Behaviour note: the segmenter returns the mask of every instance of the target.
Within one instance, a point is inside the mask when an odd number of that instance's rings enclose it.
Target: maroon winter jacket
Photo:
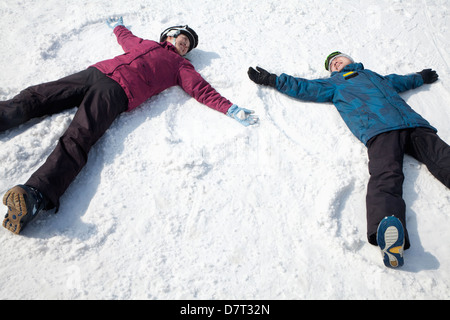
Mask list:
[[[119,26],[114,29],[118,42],[124,50],[125,54],[97,63],[93,66],[120,84],[128,97],[129,101],[128,110],[132,110],[153,96],[172,86],[179,85],[190,95],[200,102],[214,109],[226,114],[232,103],[223,97],[197,72],[189,61],[178,54],[174,46],[166,41],[161,43],[136,37],[125,26]]]

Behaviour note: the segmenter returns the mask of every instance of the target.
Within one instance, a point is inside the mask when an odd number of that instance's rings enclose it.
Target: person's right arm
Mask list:
[[[120,44],[125,52],[129,52],[133,48],[137,46],[145,40],[132,34],[132,32],[122,25],[120,25],[114,28],[114,34],[116,35],[118,43]]]
[[[283,74],[279,76],[272,74],[261,68],[257,67],[256,70],[250,67],[248,71],[249,78],[256,83],[273,87],[279,91],[290,96],[301,100],[319,102],[331,102],[334,94],[335,88],[329,79],[323,79],[309,80],[301,78],[297,78],[283,73]]]
[[[138,37],[132,34],[132,32],[125,27],[123,23],[123,17],[111,17],[106,20],[107,25],[112,29],[117,38],[118,43],[120,44],[125,52],[128,52],[132,50],[132,48],[140,44],[144,39]]]

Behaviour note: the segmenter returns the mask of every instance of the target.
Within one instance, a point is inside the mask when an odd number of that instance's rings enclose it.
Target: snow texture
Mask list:
[[[199,33],[200,45],[188,55],[197,70],[223,95],[241,107],[254,110],[261,120],[258,126],[245,127],[234,120],[195,101],[178,87],[170,88],[133,111],[121,115],[91,151],[88,163],[62,198],[59,213],[45,212],[18,236],[1,227],[0,299],[450,299],[450,191],[433,177],[424,166],[408,156],[404,160],[404,196],[407,206],[407,224],[413,247],[405,252],[405,266],[397,271],[384,267],[379,249],[366,242],[365,194],[368,177],[366,147],[352,136],[332,104],[304,103],[253,83],[247,76],[248,66],[260,66],[276,74],[286,73],[310,79],[327,77],[323,59],[335,49],[346,53],[372,70],[382,74],[405,74],[431,67],[439,72],[439,82],[401,94],[405,100],[436,127],[444,141],[450,142],[450,1],[446,0],[303,0],[218,1],[186,0],[156,1],[56,0],[1,1],[0,100],[10,99],[27,86],[57,79],[81,70],[96,62],[124,53],[104,20],[111,15],[123,15],[125,25],[137,36],[157,40],[161,31],[170,25],[187,24]],[[75,109],[33,121],[0,134],[0,194],[25,181],[46,159],[75,114]]]

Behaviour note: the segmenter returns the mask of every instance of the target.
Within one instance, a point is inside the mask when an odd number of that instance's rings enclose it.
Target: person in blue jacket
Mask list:
[[[382,251],[384,264],[389,267],[398,267],[404,264],[403,251],[410,247],[405,218],[405,203],[402,197],[402,187],[404,179],[403,168],[404,153],[410,155],[426,165],[430,172],[446,186],[450,189],[450,147],[436,134],[437,130],[426,120],[416,112],[398,95],[402,92],[435,82],[438,78],[437,72],[427,68],[420,72],[407,75],[392,74],[383,76],[364,68],[363,63],[355,63],[351,57],[336,50],[325,59],[325,68],[332,73],[329,78],[309,80],[284,74],[278,76],[258,67],[248,69],[248,75],[251,80],[258,84],[274,87],[279,91],[290,96],[304,101],[325,102],[333,103],[350,130],[368,149],[370,179],[369,179],[366,199],[367,221],[367,235],[369,243],[379,246]]]

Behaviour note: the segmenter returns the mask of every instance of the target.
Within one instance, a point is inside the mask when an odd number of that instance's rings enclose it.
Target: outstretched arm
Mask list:
[[[429,69],[425,69],[419,72],[407,75],[403,75],[391,74],[384,77],[390,82],[397,92],[402,92],[422,86],[424,84],[430,84],[438,80],[438,75],[435,70]]]
[[[124,26],[122,17],[109,17],[106,22],[110,28],[112,28],[117,38],[118,43],[120,44],[125,52],[129,52],[132,48],[141,43],[143,39],[136,36]]]
[[[185,91],[199,102],[204,104],[211,108],[223,113],[239,122],[240,123],[245,126],[256,124],[259,120],[252,110],[241,108],[232,103],[217,92],[194,68],[190,63],[186,62],[180,69],[179,78],[179,84],[183,89]]]
[[[335,88],[330,81],[326,79],[308,80],[306,79],[293,77],[286,74],[279,76],[270,73],[260,67],[256,67],[256,70],[250,67],[248,71],[249,78],[253,81],[258,84],[274,87],[279,91],[290,96],[301,100],[319,102],[331,102],[333,97]]]

